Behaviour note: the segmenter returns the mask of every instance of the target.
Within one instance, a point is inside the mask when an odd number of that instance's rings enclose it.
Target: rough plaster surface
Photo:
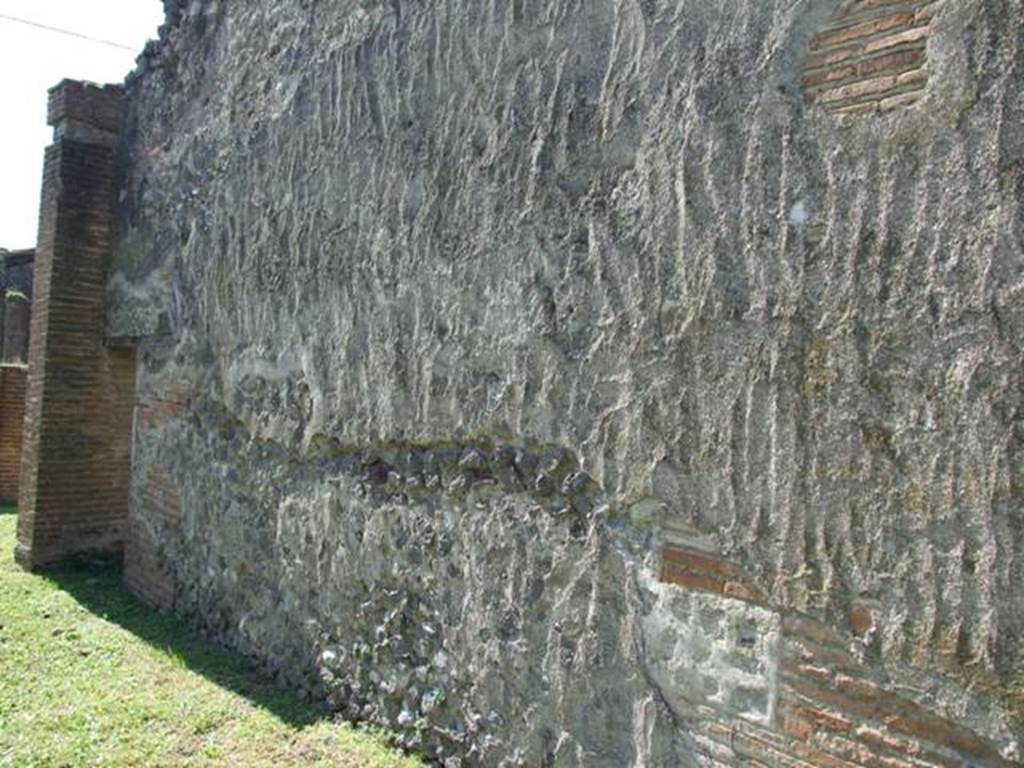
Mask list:
[[[160,463],[184,484],[184,527],[161,536],[182,588],[182,606],[235,643],[298,673],[320,667],[325,694],[355,682],[334,700],[432,746],[489,765],[686,765],[692,759],[681,705],[700,681],[657,659],[659,627],[696,628],[704,616],[734,622],[740,609],[664,595],[651,579],[666,529],[701,538],[743,566],[773,602],[844,627],[855,600],[879,605],[877,628],[862,653],[895,682],[1012,750],[1021,726],[1024,624],[1021,420],[1024,8],[1019,0],[943,0],[931,25],[928,93],[912,108],[866,119],[830,115],[803,102],[799,79],[808,40],[840,4],[834,0],[522,0],[207,2],[170,8],[170,24],[134,79],[108,334],[144,337],[139,388],[168,374],[192,382],[191,415],[138,442],[135,476]],[[531,457],[562,450],[594,479],[583,514],[532,476],[453,490],[462,453],[476,446],[492,465],[502,448]],[[439,486],[410,493],[366,482],[380,459],[403,481],[433,460]],[[751,674],[770,686],[770,647]]]

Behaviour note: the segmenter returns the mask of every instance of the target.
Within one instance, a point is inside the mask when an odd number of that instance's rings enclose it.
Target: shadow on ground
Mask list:
[[[300,701],[294,692],[281,690],[246,658],[201,637],[195,628],[172,614],[157,611],[142,603],[123,587],[121,568],[114,563],[83,563],[46,573],[44,577],[71,595],[90,612],[118,625],[183,666],[215,683],[244,697],[256,705],[269,711],[293,727],[300,728],[310,725],[327,716],[326,709],[316,704]]]

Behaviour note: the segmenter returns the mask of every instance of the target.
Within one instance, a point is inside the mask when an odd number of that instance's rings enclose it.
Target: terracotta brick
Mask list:
[[[920,100],[921,96],[920,92],[914,92],[897,95],[883,100],[878,104],[881,111],[888,111],[909,106]]]
[[[899,739],[872,727],[862,726],[856,729],[855,735],[857,739],[869,745],[873,745],[897,752],[902,752],[910,756],[916,757],[925,754],[919,743]]]
[[[882,51],[902,45],[922,42],[927,36],[928,31],[927,27],[916,27],[875,40],[870,41],[865,45],[864,52],[871,53]]]
[[[857,67],[857,74],[864,76],[874,76],[884,72],[890,73],[898,71],[902,72],[910,68],[918,67],[924,63],[925,57],[923,48],[905,50],[874,57],[860,63]]]
[[[768,738],[768,734],[747,729],[741,726],[733,736],[734,747],[739,754],[766,762],[771,765],[780,766],[784,768],[863,768],[855,763],[811,746],[805,741],[794,742],[790,740],[780,743]]]
[[[859,67],[851,65],[849,66],[831,69],[821,69],[805,75],[803,81],[803,87],[809,88],[847,79],[856,75]]]
[[[865,679],[843,674],[836,674],[833,685],[791,672],[791,667],[784,666],[782,677],[784,689],[782,709],[786,717],[815,725],[820,729],[848,733],[857,721],[863,721],[854,732],[855,742],[847,748],[858,750],[858,758],[863,764],[894,768],[922,764],[955,765],[962,761],[950,763],[936,756],[936,750],[920,744],[917,740],[954,750],[965,757],[1000,766],[1009,766],[992,745],[961,726]],[[896,733],[891,735],[870,723],[876,724]],[[877,748],[883,748],[894,754],[878,753]]]
[[[783,674],[784,685],[793,693],[797,694],[797,701],[801,704],[806,704],[814,706],[826,706],[831,709],[841,712],[845,715],[865,719],[873,719],[880,715],[882,703],[863,698],[855,694],[845,693],[826,686],[813,683],[801,677]]]
[[[663,547],[662,552],[662,560],[685,568],[694,572],[704,572],[726,576],[733,576],[738,573],[738,569],[734,564],[710,554],[693,550],[687,550],[671,547]]]
[[[843,674],[838,674],[834,679],[835,686],[840,690],[861,696],[867,699],[882,699],[887,695],[885,691],[877,685],[867,680],[853,677]]]
[[[784,707],[787,715],[811,725],[814,730],[823,729],[843,733],[852,732],[855,723],[840,713],[809,706],[803,706],[786,703]]]
[[[880,9],[895,6],[906,6],[909,0],[857,0],[850,6],[849,11],[851,15],[868,11]]]
[[[897,13],[891,15],[846,27],[821,35],[813,41],[811,46],[813,50],[833,47],[878,34],[890,30],[909,26],[915,22],[915,13]]]
[[[898,85],[902,87],[915,86],[922,87],[927,80],[927,72],[922,69],[916,69],[901,74],[897,79]]]
[[[182,519],[182,506],[179,486],[168,474],[159,471],[151,470],[145,479],[142,490],[142,505],[151,520],[166,526],[177,527]]]
[[[874,114],[878,112],[878,103],[873,101],[868,102],[838,107],[833,107],[833,111],[838,114],[852,115],[857,116],[861,115]]]
[[[783,724],[783,731],[786,735],[803,740],[809,740],[815,735],[815,728],[810,722],[798,716],[792,711],[788,711],[783,714],[782,720]]]
[[[824,738],[830,750],[856,761],[867,768],[962,768],[964,761],[959,759],[951,760],[926,751],[913,742],[903,741],[883,734],[875,728],[861,726],[850,736],[830,735]]]
[[[801,675],[818,682],[831,682],[832,677],[832,673],[828,668],[807,664],[795,663],[789,660],[783,660],[782,665],[782,669],[790,674]]]
[[[895,87],[897,83],[895,76],[885,76],[861,81],[824,91],[820,94],[820,98],[825,101],[841,101],[855,99],[871,95],[881,94]]]
[[[675,564],[668,562],[663,562],[661,573],[661,581],[700,591],[722,593],[725,588],[725,582],[720,578],[704,573],[695,573]]]
[[[1009,768],[1013,764],[1003,759],[993,746],[974,734],[946,719],[929,712],[907,701],[899,713],[887,714],[880,720],[889,728],[927,741],[953,749],[964,755],[986,761],[992,764]]]
[[[846,62],[850,59],[858,57],[862,52],[862,48],[858,46],[850,46],[848,47],[813,53],[809,55],[805,61],[805,71],[813,71],[839,63]]]

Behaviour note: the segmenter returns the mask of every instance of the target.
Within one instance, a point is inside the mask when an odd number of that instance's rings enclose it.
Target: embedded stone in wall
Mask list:
[[[694,717],[703,704],[760,725],[770,726],[775,718],[781,635],[781,616],[771,609],[730,598],[699,592],[662,588],[659,592],[659,606],[645,617],[643,625],[649,672],[674,710],[683,717]]]
[[[831,111],[841,113],[873,113],[909,106],[922,98],[927,84],[927,39],[930,23],[940,0],[853,0],[842,5],[810,44],[810,52],[804,64],[803,85],[805,95]]]

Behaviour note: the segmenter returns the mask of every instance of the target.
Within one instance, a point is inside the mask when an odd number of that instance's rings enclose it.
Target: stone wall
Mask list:
[[[130,82],[114,265],[108,281],[107,337],[139,339],[139,412],[132,470],[129,583],[357,718],[383,723],[450,765],[527,766],[831,765],[1010,765],[1020,761],[1024,680],[1020,421],[1021,303],[1022,9],[1019,0],[796,2],[789,0],[517,0],[426,2],[286,2],[169,4],[169,24]],[[852,72],[814,58],[848,47]],[[848,91],[826,97],[817,75]]]

